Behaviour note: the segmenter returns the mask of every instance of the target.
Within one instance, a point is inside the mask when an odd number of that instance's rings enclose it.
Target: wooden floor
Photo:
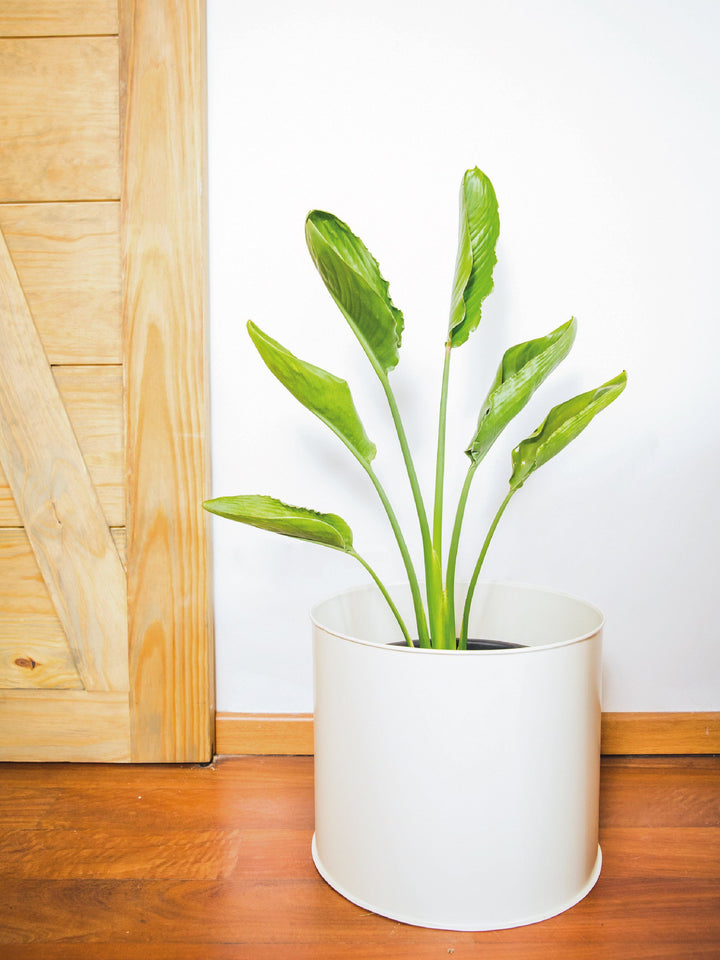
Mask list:
[[[605,759],[601,803],[603,871],[597,886],[583,902],[558,918],[515,930],[484,933],[455,933],[420,929],[379,918],[345,901],[318,878],[309,853],[313,816],[312,758],[226,758],[209,767],[173,766],[0,765],[0,957],[86,960],[250,960],[328,960],[344,958],[413,960],[482,958],[486,960],[635,960],[720,958],[720,758]]]

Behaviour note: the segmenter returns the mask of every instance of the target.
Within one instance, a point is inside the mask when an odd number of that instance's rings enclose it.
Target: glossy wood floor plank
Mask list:
[[[637,876],[640,865],[644,875],[656,878],[680,879],[685,878],[720,880],[720,828],[714,827],[694,828],[674,827],[646,828],[606,827],[601,830],[601,841],[604,860],[611,863],[614,877],[629,879]]]
[[[379,918],[345,901],[318,878],[309,853],[312,824],[312,758],[251,758],[223,759],[211,767],[0,764],[0,956],[4,958],[161,960],[298,960],[476,958],[487,960],[686,960],[720,958],[720,758],[609,759],[603,762],[601,840],[604,855],[603,872],[594,891],[574,909],[543,923],[508,931],[465,933],[425,930]]]
[[[653,826],[701,827],[719,825],[720,818],[720,760],[713,758],[688,758],[682,760],[682,775],[675,776],[663,774],[677,768],[678,758],[638,758],[623,761],[618,758],[603,759],[603,775],[601,783],[601,825],[626,826]]]
[[[277,881],[200,881],[121,880],[115,881],[9,881],[3,898],[4,936],[8,942],[45,942],[57,939],[58,923],[63,925],[62,939],[67,942],[141,941],[173,943],[178,937],[200,944],[229,942],[290,944],[307,943],[322,935],[327,942],[385,943],[389,937],[399,946],[419,940],[417,929],[369,914],[342,899],[319,880]],[[720,900],[717,882],[665,880],[602,880],[596,894],[561,917],[547,920],[541,933],[533,926],[491,933],[456,935],[458,941],[532,943],[540,935],[557,943],[612,942],[619,946],[646,937],[681,945],[691,942],[720,944]],[[446,931],[427,930],[421,940],[438,943],[449,939]]]
[[[32,960],[40,955],[45,960],[167,960],[358,960],[457,960],[676,960],[679,956],[686,960],[718,960],[717,947],[711,944],[691,944],[680,950],[677,945],[659,946],[652,944],[635,943],[627,950],[618,948],[616,942],[560,945],[545,941],[519,947],[512,943],[489,943],[481,947],[471,942],[461,942],[450,935],[446,942],[433,944],[416,941],[396,952],[396,945],[391,938],[384,944],[359,944],[355,942],[328,943],[322,940],[306,944],[174,944],[169,945],[100,943],[94,944],[46,945],[41,955],[33,945],[12,945],[3,956],[3,960]]]
[[[109,825],[105,828],[44,830],[22,829],[8,831],[1,842],[3,858],[0,862],[0,879],[43,880],[49,876],[54,880],[175,879],[186,880],[235,880],[316,879],[316,872],[308,851],[313,831],[269,829],[261,830],[223,829],[174,830],[170,841],[167,832],[142,829],[129,835],[128,828]]]

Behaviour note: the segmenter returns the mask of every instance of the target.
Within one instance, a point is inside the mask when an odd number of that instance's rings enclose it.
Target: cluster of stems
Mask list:
[[[398,407],[387,373],[370,357],[384,390],[398,438],[409,480],[421,532],[427,603],[427,613],[416,571],[396,516],[384,489],[369,463],[359,458],[375,487],[388,517],[401,553],[410,585],[417,626],[417,643],[420,647],[442,649],[467,649],[469,616],[474,592],[487,551],[496,528],[516,488],[511,488],[492,521],[471,576],[465,600],[459,635],[456,628],[455,593],[455,574],[460,537],[465,509],[472,481],[480,460],[471,461],[458,502],[446,564],[443,572],[443,514],[447,407],[452,346],[449,340],[446,344],[440,402],[432,532],[411,453]],[[353,551],[354,555],[368,571],[391,608],[408,646],[416,645],[386,587],[366,561]]]

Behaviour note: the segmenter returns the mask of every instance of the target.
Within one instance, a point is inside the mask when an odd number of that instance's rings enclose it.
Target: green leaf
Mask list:
[[[499,234],[499,220],[497,199],[491,182],[477,167],[465,172],[461,189],[458,251],[451,307],[448,338],[453,347],[463,344],[477,327],[481,319],[481,304],[491,291],[493,286],[492,272],[496,261],[495,247]]]
[[[511,489],[518,489],[532,473],[558,453],[583,431],[594,417],[620,395],[626,386],[627,378],[624,370],[620,375],[597,388],[577,396],[553,408],[539,428],[528,438],[522,441],[512,452],[513,473],[510,479]]]
[[[328,290],[353,330],[376,369],[387,372],[397,365],[404,321],[401,311],[394,306],[388,292],[388,284],[382,277],[378,264],[360,239],[354,235],[347,225],[331,214],[316,210],[309,214],[306,221],[306,241],[313,260]]]
[[[376,447],[368,438],[355,407],[347,382],[320,368],[312,365],[296,357],[280,344],[271,338],[250,321],[247,326],[251,338],[262,358],[270,370],[297,400],[329,426],[356,456],[369,462],[376,455]]]
[[[527,403],[535,391],[570,351],[575,338],[577,324],[574,318],[567,322],[546,336],[519,344],[506,351],[482,408],[475,434],[466,452],[475,465],[480,462],[503,430]]]
[[[337,515],[320,513],[309,509],[287,505],[273,497],[256,495],[221,497],[205,501],[202,507],[213,514],[286,536],[325,545],[352,554],[352,531],[345,521]]]

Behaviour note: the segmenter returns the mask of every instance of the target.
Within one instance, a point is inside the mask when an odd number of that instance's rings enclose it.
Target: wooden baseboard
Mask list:
[[[634,713],[609,712],[602,715],[602,751],[604,755],[720,754],[720,712]],[[253,714],[221,712],[216,715],[216,752],[220,755],[313,755],[313,714]]]
[[[216,754],[221,755],[310,755],[314,754],[313,731],[313,717],[312,713],[302,714],[260,714],[219,712],[216,716]]]
[[[720,712],[640,712],[636,713],[610,712],[602,714],[602,736],[601,747],[603,755],[648,755],[657,754],[676,755],[699,754],[720,754]]]

